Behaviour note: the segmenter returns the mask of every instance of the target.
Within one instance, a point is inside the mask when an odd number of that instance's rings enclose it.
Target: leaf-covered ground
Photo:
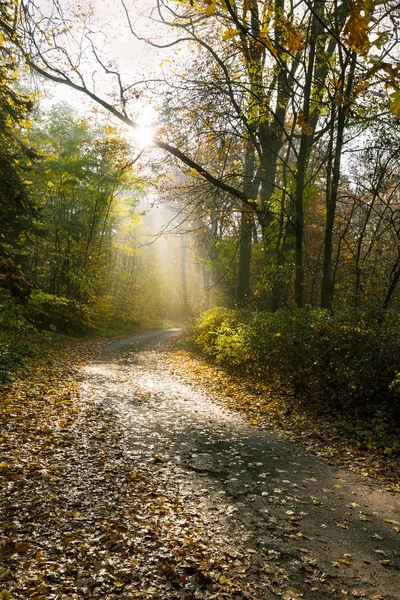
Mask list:
[[[365,443],[358,441],[352,433],[347,434],[333,423],[304,410],[301,404],[296,403],[291,391],[282,386],[279,393],[261,381],[229,373],[217,366],[213,365],[200,355],[176,348],[176,343],[172,340],[164,344],[166,366],[186,381],[201,386],[210,392],[215,400],[230,409],[240,412],[246,416],[254,426],[285,434],[287,438],[300,444],[308,450],[322,459],[345,467],[363,477],[367,477],[379,482],[389,491],[400,493],[400,455],[392,453],[390,446],[383,451],[366,447]]]
[[[133,460],[121,440],[122,433],[114,412],[84,390],[82,369],[106,342],[99,340],[56,349],[52,346],[40,361],[36,361],[1,392],[0,533],[0,600],[16,599],[133,598],[160,598],[191,597],[191,590],[199,597],[224,597],[223,587],[228,569],[231,576],[229,597],[248,597],[241,581],[244,565],[234,547],[220,548],[218,539],[212,540],[203,518],[198,515],[196,493],[185,494],[175,485],[168,489],[164,477],[154,477],[154,468],[162,464],[163,456],[152,451],[145,461]],[[183,595],[177,591],[185,588]]]
[[[259,414],[252,414],[250,422],[218,403],[226,390],[217,395],[205,378],[189,358],[154,351],[155,345],[171,333],[161,332],[114,343],[82,369],[105,341],[78,344],[52,352],[2,392],[0,482],[0,599],[8,599],[151,598],[156,599],[228,598],[256,600],[276,598],[314,600],[345,597],[394,600],[400,587],[398,542],[399,520],[398,494],[364,483],[365,479],[303,453],[298,445],[279,435],[258,429]]]

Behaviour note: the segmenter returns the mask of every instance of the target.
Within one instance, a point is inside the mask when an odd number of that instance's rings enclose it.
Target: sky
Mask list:
[[[129,29],[121,0],[91,0],[92,12],[88,26],[93,31],[98,32],[93,37],[104,64],[114,60],[118,65],[118,70],[123,73],[125,82],[131,82],[140,79],[152,78],[161,74],[163,61],[171,55],[171,50],[158,50],[142,40],[135,39]],[[140,99],[136,102],[134,118],[142,127],[135,131],[124,126],[114,117],[110,121],[125,132],[127,138],[133,145],[136,151],[152,145],[151,136],[156,129],[158,113],[148,102]],[[132,25],[141,37],[150,37],[160,43],[167,41],[168,30],[149,20],[150,12],[156,5],[156,0],[124,0],[130,11]],[[65,85],[44,82],[46,94],[43,104],[49,106],[64,101],[71,105],[85,118],[98,106],[92,102],[83,94],[75,91]],[[156,191],[150,186],[142,208],[147,212],[146,225],[150,242],[157,238],[167,222],[171,220],[171,215],[165,207],[161,210]],[[86,18],[89,13],[87,0],[72,2],[68,0],[58,0],[66,17],[78,14],[78,19]],[[96,93],[106,99],[110,91],[110,84],[105,77],[97,78]],[[39,5],[44,14],[49,14],[53,0],[39,0]],[[90,81],[90,71],[99,68],[93,58],[84,67]],[[160,157],[159,151],[150,151],[145,153],[149,161],[159,161]],[[78,25],[73,31],[77,40],[80,34]],[[105,119],[110,119],[109,113],[105,113]],[[101,114],[94,118],[102,120]]]
[[[83,0],[79,3],[66,0],[59,0],[65,16],[79,15],[79,19],[86,19],[91,30],[96,33],[91,36],[105,65],[112,61],[123,75],[125,83],[144,79],[150,79],[161,74],[161,65],[171,54],[171,50],[158,50],[144,41],[136,39],[130,31],[123,5],[121,0]],[[125,5],[129,10],[132,25],[140,37],[153,39],[160,43],[167,42],[168,30],[152,21],[150,17],[156,6],[156,0],[125,0]],[[53,85],[46,85],[47,94],[47,102],[52,104],[61,101],[66,101],[76,107],[77,111],[86,110],[91,103],[79,93],[65,86]],[[135,116],[141,126],[150,126],[156,118],[155,110],[146,102],[139,102],[135,105],[139,113]],[[96,78],[96,91],[99,95],[106,96],[113,90],[109,79],[102,75]],[[47,15],[52,5],[52,0],[39,0],[38,4],[43,12]],[[99,69],[93,60],[86,63],[86,73],[90,79],[93,71]],[[72,29],[79,39],[78,27]]]

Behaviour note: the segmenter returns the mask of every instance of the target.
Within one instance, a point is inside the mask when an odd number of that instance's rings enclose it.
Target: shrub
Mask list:
[[[72,332],[83,331],[91,326],[91,311],[87,305],[78,301],[57,296],[39,290],[32,293],[26,307],[26,311],[30,321],[39,329],[45,329],[56,330],[62,332]]]
[[[4,293],[1,295],[0,314],[0,331],[26,331],[35,329],[33,325],[27,317],[26,305],[16,302],[8,293]]]
[[[400,321],[398,317],[385,322],[367,321],[364,315],[357,313],[341,314],[335,317],[322,310],[299,309],[272,313],[251,313],[247,311],[230,310],[218,307],[209,311],[190,324],[183,335],[183,343],[202,352],[223,367],[245,372],[255,377],[263,377],[269,384],[278,382],[290,387],[307,408],[334,415],[380,422],[400,419],[400,378],[397,370],[400,353]]]
[[[13,374],[23,363],[23,357],[12,349],[10,344],[4,341],[0,341],[0,385],[11,381]]]
[[[207,356],[215,358],[218,354],[217,343],[222,328],[238,322],[238,316],[236,312],[223,307],[215,307],[204,314],[193,322],[188,325],[185,331],[184,338],[190,345],[192,344],[198,350],[199,350]]]

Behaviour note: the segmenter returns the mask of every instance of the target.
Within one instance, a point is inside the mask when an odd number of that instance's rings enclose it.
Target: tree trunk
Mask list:
[[[250,294],[251,266],[252,243],[253,225],[253,220],[252,215],[247,211],[243,210],[241,211],[240,232],[239,263],[237,285],[236,302],[239,307],[243,307],[247,306],[248,300]]]
[[[316,10],[313,15],[310,34],[310,49],[304,89],[304,93],[302,121],[302,131],[299,152],[297,162],[296,189],[294,207],[295,212],[294,216],[295,252],[295,303],[299,308],[303,308],[305,304],[304,291],[304,272],[303,255],[304,233],[304,200],[305,178],[309,152],[311,130],[309,122],[310,114],[311,93],[316,50],[316,43],[318,19],[317,16],[319,2],[315,2],[315,6]]]
[[[252,248],[253,226],[254,226],[252,213],[248,209],[244,208],[241,213],[239,240],[239,260],[237,281],[236,294],[236,302],[239,307],[246,307],[250,293],[251,275],[251,264]],[[243,191],[252,199],[256,202],[259,186],[259,180],[256,173],[256,168],[255,151],[249,139],[247,143],[245,162],[245,174],[243,182]]]
[[[333,236],[333,232],[338,195],[341,171],[341,158],[344,139],[344,134],[346,115],[346,108],[345,104],[346,98],[349,98],[352,89],[354,72],[356,64],[356,53],[352,52],[350,70],[346,89],[344,89],[344,82],[346,66],[344,64],[342,76],[342,86],[338,93],[342,92],[344,96],[342,103],[338,110],[338,119],[334,162],[331,179],[330,193],[327,194],[326,203],[326,221],[324,241],[323,275],[322,279],[321,298],[321,308],[332,310],[334,289],[333,283],[332,270]]]
[[[391,299],[399,283],[400,279],[400,254],[399,254],[390,274],[390,282],[388,290],[382,307],[385,312],[389,305]]]
[[[187,287],[187,269],[186,250],[185,233],[180,233],[180,246],[181,268],[182,296],[182,311],[184,316],[187,316],[189,313],[188,294]]]

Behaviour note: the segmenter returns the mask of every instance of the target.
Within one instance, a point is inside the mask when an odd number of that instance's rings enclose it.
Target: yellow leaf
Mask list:
[[[232,4],[232,0],[221,0],[222,7],[224,11],[227,11],[229,6],[233,5]]]
[[[208,4],[206,11],[206,16],[208,17],[215,13],[217,9],[217,7],[216,0],[212,0],[206,3]]]
[[[285,29],[285,35],[288,46],[289,51],[293,54],[295,54],[302,49],[302,36],[300,31],[293,26],[290,22],[286,22]]]
[[[225,41],[230,39],[240,34],[240,30],[234,29],[228,29],[223,33],[222,38]]]
[[[268,25],[269,24],[265,23],[260,33],[260,40],[265,46],[273,56],[277,57],[277,52],[273,45],[268,32]]]
[[[307,536],[301,532],[299,532],[295,535],[298,537],[299,537],[309,540],[311,540],[314,539]]]
[[[296,589],[294,590],[287,590],[282,593],[282,596],[283,600],[296,600],[302,596],[301,591]]]
[[[313,130],[305,119],[304,114],[302,111],[300,111],[297,118],[296,124],[301,128],[303,134],[310,135],[313,133]]]
[[[385,519],[384,522],[391,524],[398,524],[398,521],[390,519]]]
[[[360,14],[360,8],[355,5],[354,1],[350,1],[349,9],[350,11],[349,18],[344,29],[344,35],[347,36],[347,42],[352,49],[361,54],[365,54],[368,50],[370,46],[368,35],[369,31],[369,26],[365,18]]]

